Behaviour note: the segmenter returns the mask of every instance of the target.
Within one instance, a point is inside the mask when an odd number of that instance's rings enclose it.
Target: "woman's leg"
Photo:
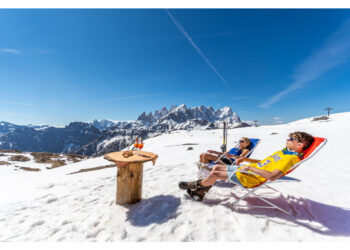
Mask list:
[[[205,163],[203,164],[207,164],[211,161],[215,162],[219,157],[211,154],[206,153],[202,153],[200,156],[200,162]]]

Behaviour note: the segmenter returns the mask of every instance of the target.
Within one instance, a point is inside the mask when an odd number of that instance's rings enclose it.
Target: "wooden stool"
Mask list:
[[[117,176],[117,185],[116,204],[120,205],[125,204],[132,204],[140,201],[142,197],[142,191],[143,169],[143,163],[148,161],[152,161],[154,165],[158,155],[154,154],[150,152],[140,151],[128,151],[133,153],[129,157],[124,150],[123,151],[115,152],[104,155],[105,159],[115,162],[116,166],[118,167]]]

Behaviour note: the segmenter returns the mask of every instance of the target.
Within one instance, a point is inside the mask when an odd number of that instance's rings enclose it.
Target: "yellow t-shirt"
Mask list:
[[[300,156],[298,153],[289,151],[286,149],[278,151],[271,155],[265,159],[257,163],[249,164],[248,166],[272,172],[277,169],[286,174],[291,167],[300,161]],[[266,179],[260,176],[236,172],[237,178],[243,186],[248,188],[257,186],[262,183],[266,181]],[[240,170],[241,166],[237,169]]]

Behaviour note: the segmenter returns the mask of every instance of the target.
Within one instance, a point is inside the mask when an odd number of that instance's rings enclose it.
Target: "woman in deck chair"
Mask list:
[[[286,142],[286,148],[275,153],[263,160],[247,159],[249,158],[243,157],[236,160],[236,166],[224,165],[219,164],[215,165],[209,176],[204,179],[191,182],[180,182],[179,187],[186,190],[190,196],[199,201],[203,200],[204,196],[218,179],[223,180],[227,180],[234,183],[238,183],[247,188],[254,187],[268,180],[274,181],[284,175],[293,165],[300,161],[302,152],[312,143],[314,139],[310,134],[303,132],[295,132],[289,134],[289,137]],[[237,165],[243,161],[246,161],[252,164],[240,167]],[[259,175],[246,174],[239,171],[250,171]]]
[[[206,153],[202,153],[200,156],[200,161],[196,164],[200,167],[202,166],[206,166],[211,162],[219,162],[217,163],[232,165],[236,159],[247,156],[249,154],[251,147],[252,144],[248,137],[242,137],[239,141],[239,146],[236,148],[234,148],[229,151],[225,152],[226,153],[210,150],[209,149]]]

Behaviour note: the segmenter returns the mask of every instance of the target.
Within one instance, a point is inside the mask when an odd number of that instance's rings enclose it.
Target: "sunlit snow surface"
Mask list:
[[[304,131],[316,136],[328,138],[328,142],[322,150],[311,159],[303,164],[283,181],[276,181],[272,186],[282,191],[282,196],[265,189],[259,192],[263,197],[289,211],[293,212],[296,216],[288,216],[276,210],[255,208],[234,210],[230,207],[241,191],[227,184],[221,184],[213,187],[201,204],[189,199],[183,190],[179,190],[177,183],[181,180],[195,180],[197,173],[196,161],[198,161],[200,153],[210,149],[219,150],[222,142],[222,130],[209,130],[179,131],[145,140],[144,150],[154,152],[160,156],[154,167],[151,163],[144,164],[143,189],[142,201],[133,205],[120,206],[115,204],[116,188],[116,168],[107,168],[100,170],[69,175],[80,170],[112,164],[101,157],[87,160],[50,170],[44,168],[38,172],[21,171],[10,165],[0,165],[0,241],[276,241],[350,240],[350,155],[349,151],[350,129],[350,113],[332,114],[330,120],[312,122],[310,118],[282,125],[230,129],[228,133],[229,147],[235,145],[241,136],[260,138],[261,142],[253,153],[252,158],[261,159],[282,148],[289,133],[293,131]],[[249,204],[262,205],[256,198],[247,198]],[[38,167],[31,160],[26,166]],[[6,161],[6,156],[1,156],[0,161]],[[190,146],[194,150],[187,150]]]

